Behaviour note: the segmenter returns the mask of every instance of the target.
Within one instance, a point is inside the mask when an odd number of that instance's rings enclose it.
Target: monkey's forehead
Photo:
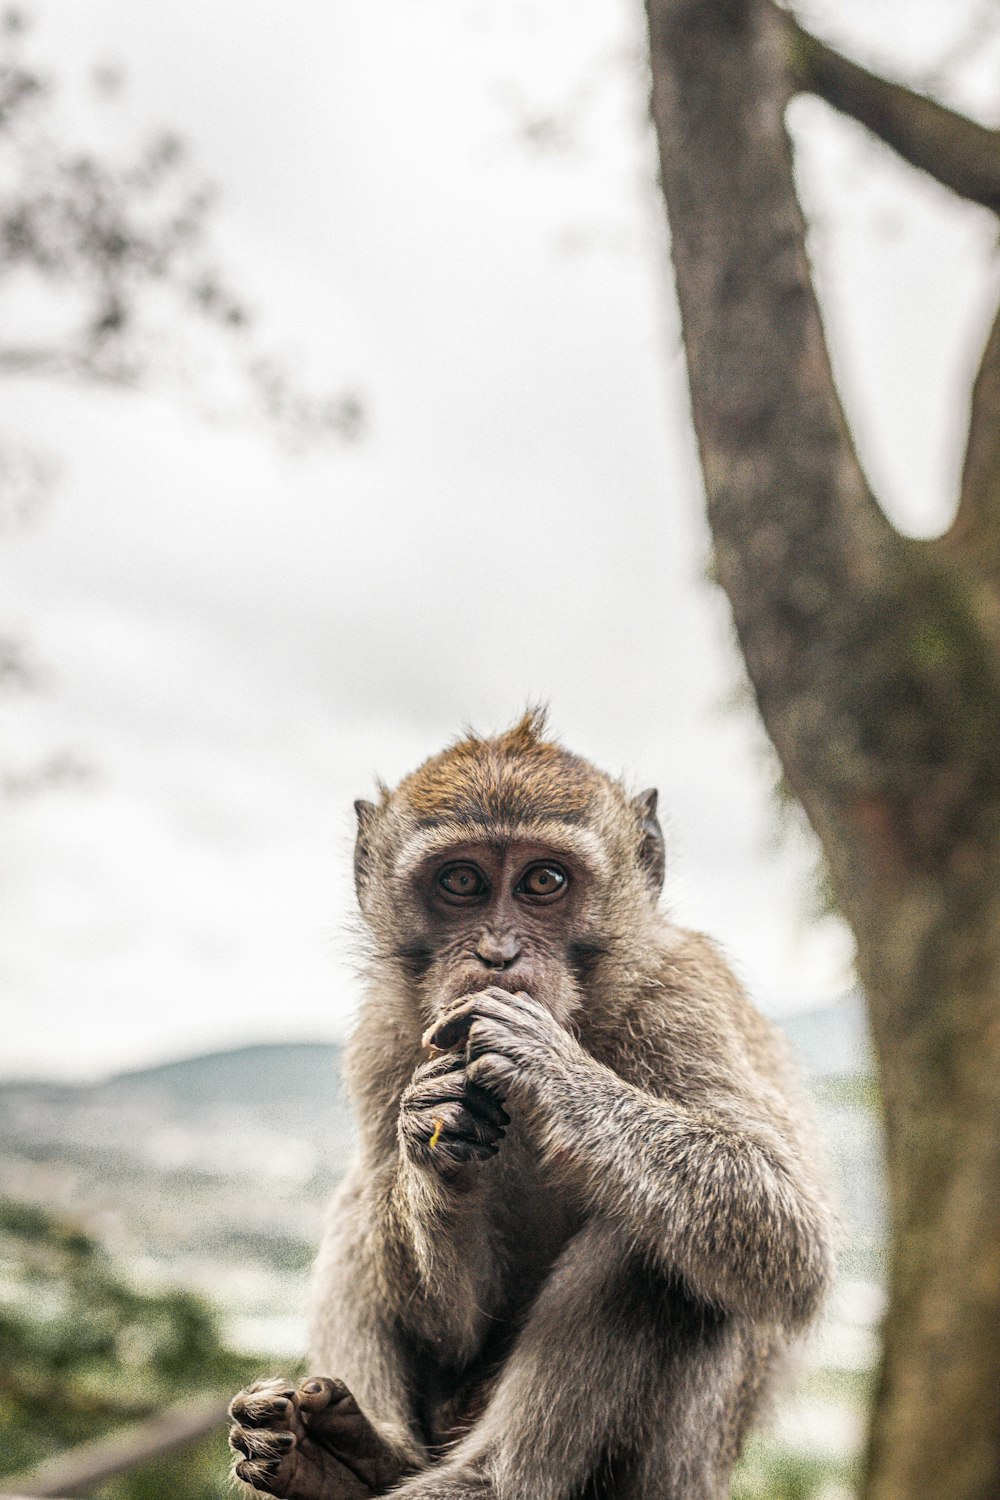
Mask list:
[[[431,826],[417,827],[401,844],[394,862],[394,872],[398,878],[408,875],[427,860],[456,846],[482,841],[494,846],[504,846],[517,843],[545,845],[574,857],[597,877],[606,877],[610,871],[610,860],[602,838],[594,831],[557,818],[509,821],[462,819],[440,819]]]
[[[541,742],[517,753],[508,752],[500,742],[469,740],[427,761],[401,783],[393,799],[405,804],[419,827],[435,827],[443,821],[473,821],[499,823],[546,820],[575,824],[590,823],[598,805],[608,796],[611,780],[587,762],[554,744]]]

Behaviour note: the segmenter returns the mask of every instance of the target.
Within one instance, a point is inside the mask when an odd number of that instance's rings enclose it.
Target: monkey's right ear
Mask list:
[[[639,794],[632,803],[639,823],[640,833],[639,861],[645,873],[654,897],[660,894],[665,878],[665,844],[661,826],[656,814],[658,793],[654,787]]]
[[[370,870],[370,833],[377,809],[372,802],[359,798],[354,803],[357,820],[357,829],[354,853],[354,870],[355,886],[359,902],[364,908],[364,890],[368,882]]]

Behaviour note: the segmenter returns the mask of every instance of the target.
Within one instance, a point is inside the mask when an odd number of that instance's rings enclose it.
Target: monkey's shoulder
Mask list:
[[[797,1079],[785,1040],[777,1028],[756,1008],[719,946],[705,934],[664,921],[658,928],[651,962],[619,989],[614,1004],[607,1007],[606,1024],[595,1037],[594,1053],[623,1077],[652,1092],[692,1098],[763,1084],[794,1095]]]

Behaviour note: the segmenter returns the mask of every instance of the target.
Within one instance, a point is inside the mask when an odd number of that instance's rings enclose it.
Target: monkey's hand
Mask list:
[[[398,1482],[406,1471],[401,1459],[363,1414],[348,1389],[340,1381],[313,1377],[294,1387],[280,1378],[258,1381],[236,1396],[230,1405],[231,1426],[229,1443],[236,1456],[233,1467],[235,1477],[281,1500],[369,1500]]]
[[[555,1018],[549,1008],[524,992],[511,993],[496,986],[458,1001],[424,1034],[424,1044],[450,1051],[457,1049],[470,1087],[476,1086],[503,1100],[513,1091],[530,1100],[532,1085],[541,1083],[556,1070],[568,1071],[589,1059],[577,1040]]]
[[[401,1099],[398,1128],[401,1149],[405,1157],[418,1168],[434,1172],[446,1180],[455,1179],[469,1162],[485,1160],[496,1155],[510,1118],[495,1096],[468,1080],[464,1057],[447,1052],[419,1065]]]

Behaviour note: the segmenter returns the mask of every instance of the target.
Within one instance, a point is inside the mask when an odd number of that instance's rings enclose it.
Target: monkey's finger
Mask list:
[[[447,1103],[429,1111],[408,1117],[405,1127],[410,1138],[430,1144],[433,1139],[435,1146],[440,1138],[459,1137],[477,1141],[492,1141],[503,1134],[502,1127],[479,1117],[459,1103]]]
[[[524,1061],[531,1039],[508,1027],[506,1023],[484,1015],[477,1015],[473,1019],[466,1042],[466,1056],[469,1064],[486,1053],[496,1053],[514,1062]]]
[[[539,1021],[551,1023],[555,1020],[552,1013],[546,1005],[525,991],[510,992],[497,986],[491,986],[481,993],[497,1002],[508,1013],[520,1013],[526,1016],[531,1016]]]
[[[286,1425],[294,1416],[294,1387],[280,1378],[256,1382],[237,1394],[230,1403],[229,1414],[236,1422],[250,1426],[278,1427]]]
[[[294,1435],[286,1431],[277,1432],[269,1429],[247,1428],[235,1424],[229,1431],[229,1446],[235,1452],[241,1453],[244,1457],[255,1460],[278,1461],[292,1450],[296,1441]]]
[[[435,1161],[446,1161],[457,1155],[466,1160],[470,1155],[495,1154],[506,1132],[483,1126],[469,1118],[450,1121],[447,1128],[439,1117],[416,1123],[407,1133],[410,1150],[426,1164],[433,1165]]]
[[[484,1160],[496,1155],[500,1149],[498,1143],[476,1141],[463,1136],[442,1135],[436,1149],[448,1156],[459,1161]]]
[[[505,1124],[480,1115],[464,1102],[456,1109],[448,1111],[442,1118],[444,1131],[476,1141],[488,1142],[503,1139],[505,1132]]]
[[[273,1496],[278,1500],[309,1500],[310,1486],[301,1484],[294,1454],[270,1458],[242,1458],[233,1464],[233,1474],[257,1490]]]
[[[298,1385],[297,1396],[299,1408],[305,1413],[314,1414],[327,1407],[347,1401],[353,1402],[353,1396],[344,1381],[327,1377],[311,1377]]]
[[[510,1123],[510,1118],[498,1100],[482,1089],[469,1086],[464,1071],[458,1077],[458,1086],[445,1091],[436,1086],[414,1092],[406,1098],[403,1108],[409,1113],[439,1115],[445,1118],[453,1114],[455,1108],[467,1111],[483,1124],[501,1129]]]
[[[233,1472],[240,1480],[258,1490],[266,1493],[277,1494],[278,1490],[272,1488],[270,1471],[271,1466],[252,1460],[243,1459],[235,1463],[233,1467]]]
[[[467,1039],[470,1026],[477,1020],[491,1020],[523,1035],[538,1035],[541,1023],[556,1024],[547,1009],[527,996],[523,997],[527,1004],[522,1002],[521,997],[495,987],[460,1002],[431,1025],[424,1037],[425,1041],[449,1051]]]
[[[467,1076],[471,1084],[486,1090],[500,1099],[505,1099],[513,1086],[520,1071],[517,1063],[499,1053],[486,1051],[468,1063]]]
[[[422,1039],[423,1045],[437,1047],[448,1052],[464,1040],[473,1018],[475,1002],[470,1001],[451,1011],[434,1022],[424,1034]]]
[[[461,1070],[461,1058],[452,1052],[439,1052],[434,1056],[421,1062],[414,1071],[412,1083],[416,1084],[433,1079],[444,1079]]]
[[[463,1096],[465,1084],[463,1060],[458,1056],[456,1071],[444,1077],[436,1077],[415,1082],[408,1087],[404,1101],[404,1108],[428,1108],[433,1105],[459,1101]]]
[[[503,1128],[510,1124],[510,1117],[497,1093],[489,1091],[478,1082],[473,1082],[466,1071],[466,1086],[462,1101],[469,1110],[498,1128]]]
[[[252,1382],[238,1394],[245,1395],[265,1395],[270,1394],[277,1395],[281,1394],[290,1397],[294,1394],[294,1384],[282,1375],[277,1376],[263,1377]]]
[[[494,1015],[496,1008],[481,994],[462,1002],[437,1020],[425,1035],[425,1039],[431,1037],[434,1045],[447,1049],[455,1048],[466,1041],[471,1026],[482,1015]]]

